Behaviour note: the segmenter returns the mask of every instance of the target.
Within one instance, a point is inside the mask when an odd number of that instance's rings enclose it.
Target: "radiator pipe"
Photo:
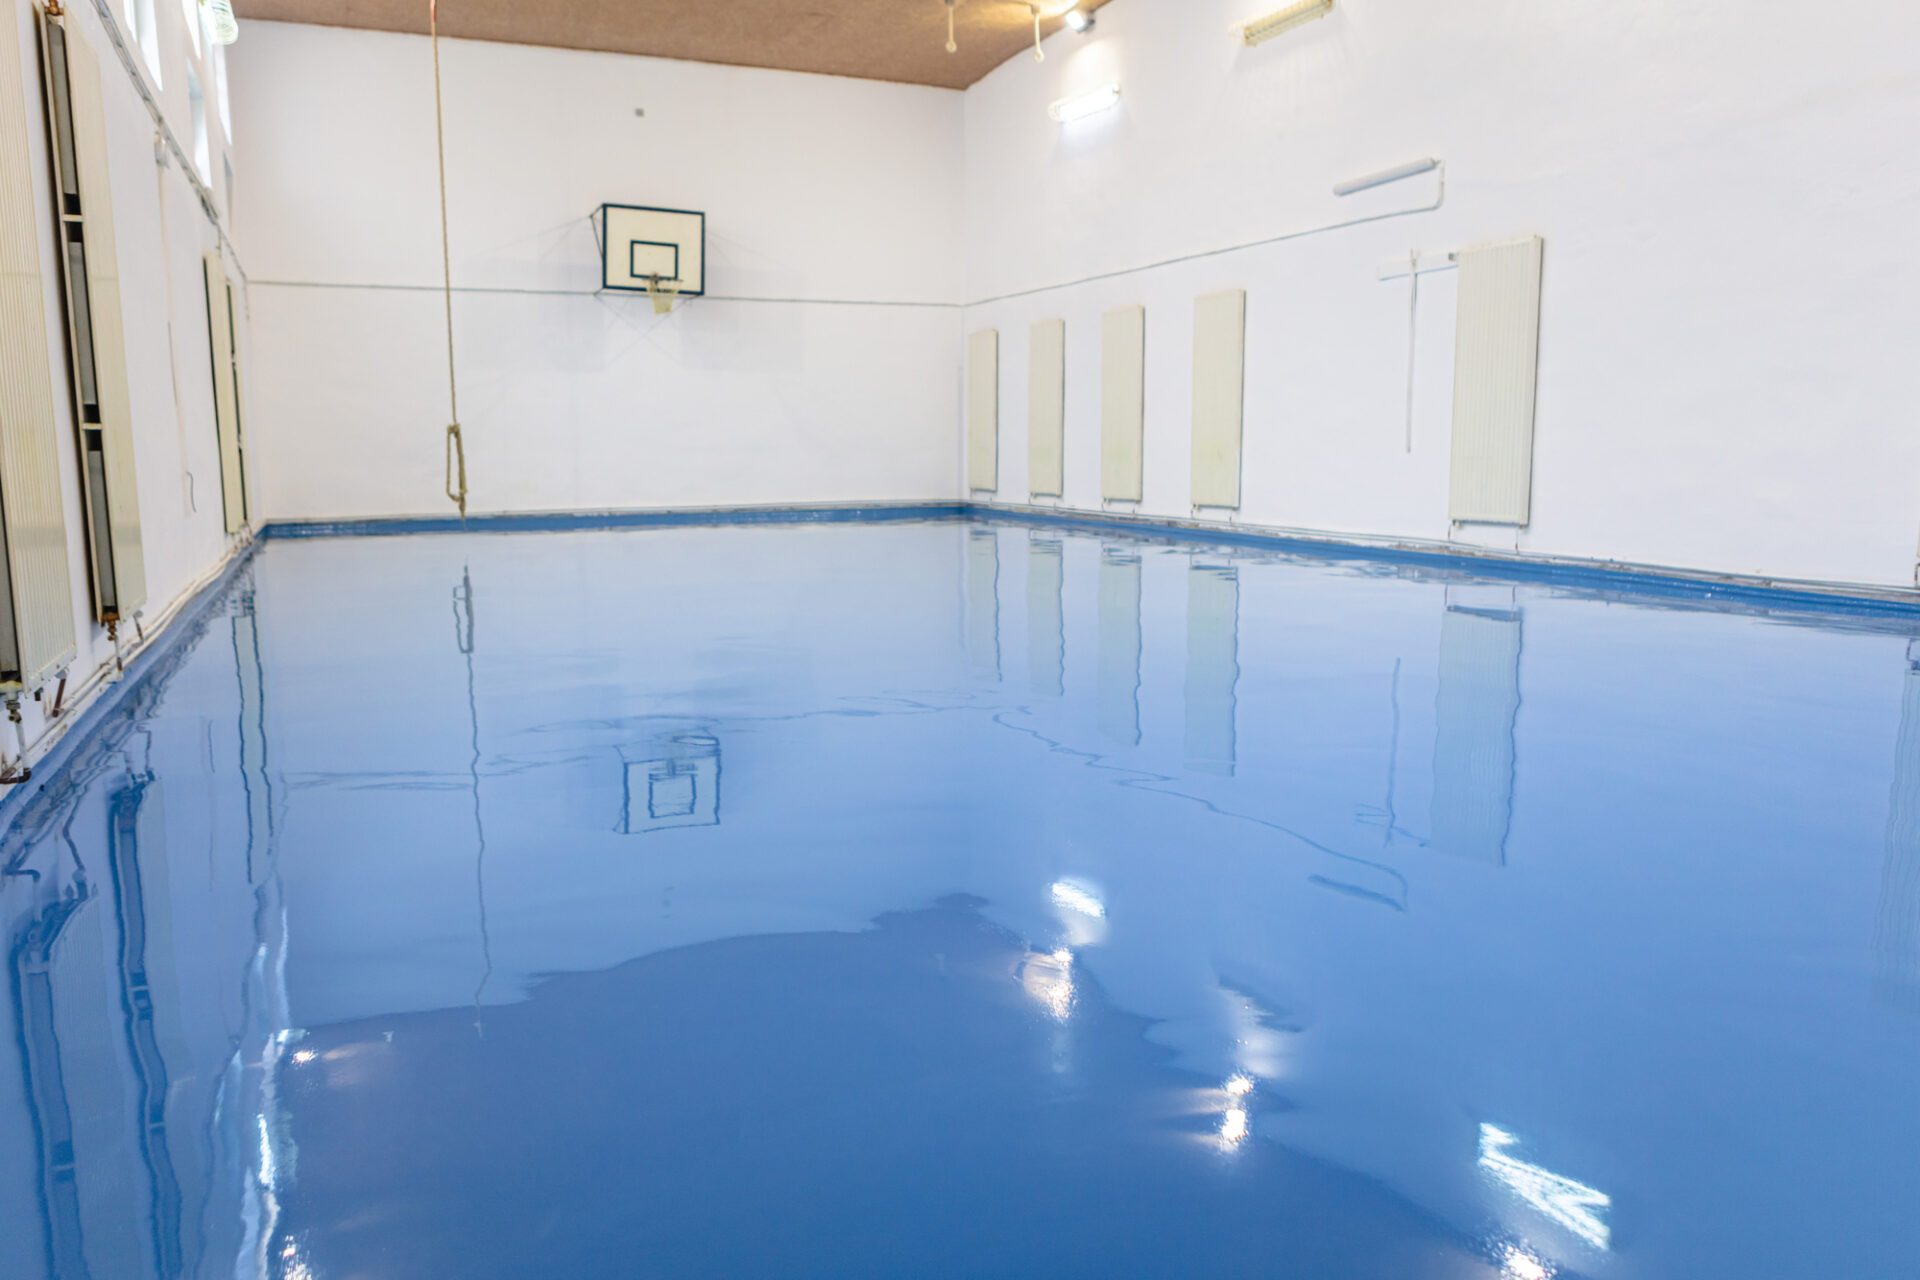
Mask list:
[[[27,762],[27,746],[19,696],[17,691],[6,698],[7,716],[13,724],[17,755],[0,773],[0,784],[9,785],[23,783],[31,779],[32,771]]]

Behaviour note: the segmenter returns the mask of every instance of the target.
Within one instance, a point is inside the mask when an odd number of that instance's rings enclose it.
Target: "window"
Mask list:
[[[194,166],[203,184],[210,183],[211,179],[209,142],[204,95],[193,67],[189,65],[187,69],[187,77],[191,122]]]
[[[161,87],[161,72],[153,0],[123,0],[123,15],[126,34],[130,43],[138,47],[156,88]]]
[[[223,137],[230,145],[232,141],[232,130],[230,102],[225,54],[226,45],[214,44],[212,48],[212,65],[218,111],[222,126]]]
[[[204,47],[203,26],[199,0],[181,0],[183,17],[188,31],[195,57],[201,56]]]

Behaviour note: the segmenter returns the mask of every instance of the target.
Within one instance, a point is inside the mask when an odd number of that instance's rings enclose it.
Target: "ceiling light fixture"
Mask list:
[[[1230,29],[1232,33],[1242,39],[1247,46],[1256,46],[1308,22],[1324,17],[1333,8],[1334,0],[1302,0],[1302,2],[1264,16],[1247,20]]]
[[[1120,86],[1110,83],[1093,90],[1056,101],[1049,106],[1049,114],[1054,121],[1064,124],[1074,122],[1110,109],[1117,104],[1120,96]]]
[[[1076,7],[1064,13],[1063,19],[1067,27],[1078,33],[1084,34],[1093,28],[1095,21],[1094,16]]]

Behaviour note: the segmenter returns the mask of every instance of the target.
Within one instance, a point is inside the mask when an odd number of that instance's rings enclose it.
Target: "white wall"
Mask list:
[[[1036,318],[1065,316],[1068,327],[1067,506],[1098,508],[1098,316],[1120,302],[1148,307],[1146,512],[1186,517],[1192,298],[1211,289],[1245,287],[1249,293],[1243,521],[1342,533],[1445,539],[1455,274],[1421,276],[1414,451],[1404,452],[1409,284],[1377,280],[1380,260],[1532,233],[1546,237],[1546,263],[1532,527],[1466,529],[1458,538],[1527,551],[1794,577],[1912,585],[1920,520],[1920,441],[1911,368],[1919,328],[1912,211],[1920,200],[1920,8],[1891,0],[1858,0],[1817,10],[1782,0],[1634,0],[1599,6],[1484,0],[1342,0],[1330,17],[1251,50],[1226,35],[1230,23],[1264,7],[1249,0],[1115,0],[1089,37],[1055,36],[1043,64],[1015,57],[966,94],[966,295],[973,300],[1433,202],[1432,176],[1337,201],[1334,182],[1430,154],[1448,162],[1443,209],[967,310],[966,327],[1002,329],[1001,501],[1026,502],[1026,329]],[[1046,116],[1050,100],[1111,79],[1124,87],[1117,110],[1064,128]]]
[[[96,8],[84,2],[68,5],[66,22],[99,58],[107,124],[113,229],[117,251],[147,591],[143,613],[149,626],[222,559],[230,547],[222,512],[201,253],[217,247],[217,233],[177,163],[157,164],[155,123],[115,52]],[[92,618],[79,477],[53,219],[52,179],[43,135],[36,130],[33,180],[41,213],[42,275],[64,494],[77,649],[71,684],[114,662],[113,644]],[[218,197],[227,145],[217,107],[217,89],[206,50],[194,55],[178,0],[155,0],[155,26],[162,76],[157,98],[171,131],[192,154],[186,68],[192,60],[205,88],[213,190]],[[19,29],[25,83],[32,94],[41,86],[35,13],[28,0],[14,0],[11,14]],[[40,703],[27,701],[23,709],[28,739],[37,740],[48,725]],[[131,645],[136,631],[129,625],[122,639]],[[113,15],[123,12],[119,0],[110,0]],[[243,340],[247,318],[238,316]]]
[[[955,92],[818,76],[479,42],[441,42],[460,400],[473,508],[479,512],[950,498],[957,484],[956,434],[961,100]],[[237,170],[254,315],[253,416],[262,507],[270,518],[450,513],[442,488],[448,399],[430,47],[421,37],[249,21],[230,65],[235,99],[246,122]],[[709,293],[737,298],[832,299],[936,304],[883,307],[689,299],[669,317],[656,319],[644,295],[595,295],[599,259],[588,216],[603,201],[706,211]]]
[[[1148,313],[1147,514],[1186,516],[1192,299],[1209,289],[1247,288],[1249,333],[1243,522],[1342,534],[1457,541],[1529,552],[1780,576],[1910,586],[1920,525],[1920,442],[1905,364],[1920,329],[1906,300],[1920,291],[1908,224],[1920,195],[1918,9],[1858,0],[1812,18],[1784,0],[1635,0],[1603,7],[1343,0],[1331,16],[1250,51],[1226,35],[1244,0],[1115,0],[1090,36],[1056,35],[1045,63],[1015,57],[964,95],[844,79],[485,43],[443,42],[461,391],[475,509],[487,512],[958,497],[961,337],[975,327],[1002,329],[1001,501],[1026,500],[1026,326],[1045,316],[1068,320],[1067,507],[1098,509],[1098,316],[1107,306],[1141,301]],[[263,511],[274,518],[441,513],[446,404],[429,50],[421,38],[253,22],[233,58],[243,137],[239,204],[256,321],[252,419]],[[1527,234],[1547,241],[1532,526],[1450,528],[1446,504],[1455,273],[1421,276],[1412,452],[1405,450],[1409,282],[1377,279],[1382,260]],[[642,298],[599,295],[588,212],[604,199],[706,209],[716,294],[954,304],[1358,219],[1364,224],[981,306],[882,308],[703,299],[657,321]],[[1335,181],[1428,154],[1446,160],[1445,205],[1435,175],[1336,200]],[[1118,110],[1066,128],[1047,119],[1049,100],[1109,79],[1124,85]]]

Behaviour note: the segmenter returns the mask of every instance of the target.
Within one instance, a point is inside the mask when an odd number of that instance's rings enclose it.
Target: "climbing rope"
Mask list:
[[[444,148],[444,120],[437,27],[437,0],[429,0],[430,37],[432,49],[436,120],[436,139],[443,256],[443,288],[446,322],[448,361],[450,419],[446,439],[446,494],[458,507],[463,521],[466,514],[468,493],[463,438],[458,418],[452,302],[447,188]]]

